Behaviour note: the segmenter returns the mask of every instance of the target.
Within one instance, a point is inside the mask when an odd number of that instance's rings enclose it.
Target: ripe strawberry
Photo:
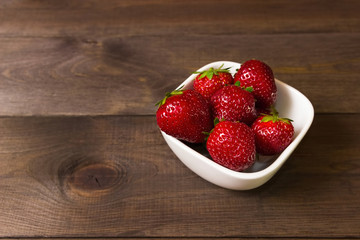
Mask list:
[[[252,166],[255,161],[256,151],[254,134],[249,126],[243,123],[238,122],[224,121],[219,122],[221,123],[216,124],[214,129],[210,133],[206,145],[208,151],[213,160],[217,163],[232,170],[238,171],[242,171]]]
[[[200,94],[193,90],[176,90],[170,93],[167,93],[164,99],[157,103],[159,107],[156,114],[157,122],[160,129],[166,133],[178,139],[194,143],[204,142],[206,135],[203,133],[210,131],[213,127],[213,122],[210,110],[206,101]]]
[[[270,115],[265,114],[257,118],[251,127],[255,134],[256,149],[259,154],[266,155],[273,155],[281,153],[292,141],[294,134],[294,128],[292,124],[290,119],[284,118],[279,118],[277,112],[274,108]]]
[[[219,89],[225,86],[226,85],[233,84],[234,82],[233,76],[229,73],[229,68],[222,69],[223,65],[222,65],[217,69],[211,68],[208,70],[200,72],[195,72],[193,73],[198,73],[197,77],[195,79],[193,84],[194,90],[198,92],[204,97],[208,100],[210,100],[210,97]]]
[[[251,125],[256,118],[255,100],[252,94],[250,93],[251,89],[248,89],[249,91],[243,89],[239,86],[240,82],[236,82],[235,85],[230,85],[222,88],[215,92],[213,96],[211,97],[210,102],[214,116],[219,119],[224,119],[230,121],[239,121]]]
[[[256,100],[256,106],[260,108],[267,108],[274,104],[276,100],[277,90],[272,69],[266,64],[258,60],[248,60],[242,64],[240,68],[235,75],[234,81],[240,81],[242,87],[253,87],[254,91],[252,93]]]

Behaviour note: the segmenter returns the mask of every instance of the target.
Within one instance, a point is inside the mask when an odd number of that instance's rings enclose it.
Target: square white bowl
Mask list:
[[[204,179],[214,184],[224,188],[235,190],[249,190],[260,186],[265,183],[278,171],[298,145],[305,135],[312,123],[314,116],[314,109],[310,101],[304,95],[294,88],[276,79],[275,78],[277,89],[277,99],[275,107],[278,111],[280,116],[292,119],[295,132],[293,141],[281,154],[269,157],[262,157],[250,168],[243,172],[237,172],[224,167],[211,160],[205,149],[198,146],[200,145],[187,144],[167,134],[160,130],[166,142],[178,158],[190,169],[195,173]],[[223,63],[223,68],[230,67],[230,71],[233,75],[242,64],[228,61],[219,61],[208,64],[197,70],[198,72],[212,68],[219,68]],[[192,89],[193,82],[197,74],[193,74],[177,87],[184,86],[184,89]]]

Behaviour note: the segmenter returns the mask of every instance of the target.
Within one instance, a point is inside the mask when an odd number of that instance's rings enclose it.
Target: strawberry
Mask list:
[[[256,119],[255,99],[251,93],[250,94],[251,89],[244,90],[240,87],[240,83],[236,81],[235,85],[229,85],[222,88],[215,92],[213,96],[211,97],[210,102],[214,116],[219,119],[224,119],[230,121],[238,121],[243,122],[249,125]]]
[[[206,101],[200,94],[193,90],[176,90],[170,93],[167,93],[165,98],[157,103],[159,107],[156,114],[157,123],[160,129],[166,133],[178,139],[193,143],[197,143],[204,142],[206,135],[203,133],[210,131],[213,127],[213,122],[210,110]]]
[[[260,108],[267,108],[274,104],[276,100],[277,90],[273,73],[272,69],[268,65],[261,61],[257,60],[249,60],[244,62],[241,66],[237,71],[234,77],[234,81],[240,81],[242,87],[253,87],[254,91],[252,93],[256,100],[256,106]]]
[[[193,84],[194,90],[198,92],[204,97],[208,100],[210,100],[210,97],[219,89],[225,86],[226,85],[233,84],[234,82],[233,76],[229,73],[229,68],[222,69],[223,65],[220,66],[220,67],[216,69],[212,68],[209,69],[204,71],[198,72],[193,72],[198,74],[195,79]]]
[[[266,155],[273,155],[281,153],[292,141],[294,134],[294,128],[291,122],[292,120],[285,118],[279,118],[277,111],[273,108],[270,114],[264,114],[257,118],[254,122],[251,127],[254,132],[255,136],[256,149],[259,154]]]
[[[210,134],[207,140],[206,147],[213,161],[223,166],[232,170],[238,171],[242,171],[252,166],[255,161],[256,154],[255,141],[254,134],[250,127],[243,123],[237,122],[233,122],[224,120],[215,125],[214,129],[210,133]]]

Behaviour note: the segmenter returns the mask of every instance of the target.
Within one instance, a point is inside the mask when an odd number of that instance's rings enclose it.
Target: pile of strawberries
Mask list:
[[[196,72],[197,76],[193,83],[193,88],[185,90],[179,89],[167,94],[164,99],[157,103],[159,107],[156,114],[157,124],[162,131],[180,140],[192,143],[202,143],[206,141],[206,148],[210,155],[212,160],[223,166],[236,171],[242,171],[253,165],[256,160],[256,155],[275,155],[281,153],[292,141],[294,134],[294,129],[290,119],[280,118],[274,106],[277,96],[277,90],[272,69],[262,61],[256,60],[247,60],[237,70],[233,77],[228,68],[211,68],[202,72]]]

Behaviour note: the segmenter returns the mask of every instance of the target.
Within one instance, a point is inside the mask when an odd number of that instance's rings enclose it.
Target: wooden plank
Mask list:
[[[359,222],[360,196],[359,138],[360,134],[359,114],[326,114],[315,116],[315,121],[307,136],[281,170],[267,184],[250,191],[229,191],[210,184],[190,171],[177,159],[164,142],[156,126],[154,116],[63,117],[34,117],[0,118],[0,238],[31,237],[189,237],[221,237],[326,238],[360,238]]]
[[[74,237],[76,238],[57,238],[55,239],[63,240],[74,240],[78,239],[91,240],[117,240],[115,239],[122,240],[148,240],[149,238],[134,237],[128,238],[119,237],[117,238],[107,238],[99,237],[101,238],[93,237],[84,237],[78,238]],[[222,240],[229,239],[229,238],[208,237],[168,237],[170,238],[165,237],[165,238],[161,237],[159,238],[155,237],[150,239],[159,240],[167,240],[165,239],[173,240],[209,240],[213,239],[218,240]],[[18,240],[26,239],[43,240],[48,240],[53,239],[55,238],[44,237],[46,238],[28,238],[24,237],[26,238],[16,238]],[[241,238],[243,237],[239,238],[235,238],[237,239],[246,240],[251,240],[255,238]],[[272,238],[256,238],[258,240],[267,240]],[[297,238],[295,239],[304,240],[308,240],[312,238]],[[288,240],[292,240],[295,238],[282,238],[280,239]],[[4,240],[10,240],[15,239],[13,238],[1,238]],[[354,238],[339,238],[345,240],[346,239],[352,239]],[[327,238],[330,239],[332,238]]]
[[[80,36],[119,35],[165,35],[170,32],[180,32],[186,34],[244,34],[326,32],[359,32],[360,22],[358,15],[360,4],[357,0],[329,1],[319,0],[315,1],[304,0],[289,2],[284,0],[276,1],[243,1],[225,0],[220,2],[215,0],[207,1],[168,1],[152,0],[148,1],[112,0],[106,2],[93,0],[88,1],[50,1],[19,1],[3,0],[0,4],[0,36],[54,36],[75,35]]]
[[[233,239],[231,238],[227,238],[207,237],[178,237],[180,238],[174,237],[166,238],[160,237],[162,238],[157,238],[155,237],[150,239],[157,240],[167,240],[165,239],[172,240],[218,240]],[[79,239],[90,240],[117,240],[115,239],[122,240],[147,240],[150,238],[137,238],[139,237],[123,238],[94,238],[91,237],[87,238],[82,237],[80,238],[57,238],[55,239],[63,240],[75,240]],[[282,238],[280,239],[288,240],[292,240],[296,239],[301,240],[310,240],[315,238]],[[352,240],[354,238],[327,238],[323,240],[327,240],[334,239],[348,240]],[[53,239],[55,238],[31,238],[29,239],[40,240],[46,240]],[[235,239],[248,240],[253,240],[254,238],[244,238],[240,237],[242,238],[237,238]],[[272,238],[256,238],[258,240],[267,240]],[[14,238],[3,238],[3,240],[11,240]],[[17,240],[28,239],[30,238],[16,238]]]
[[[299,34],[204,36],[175,33],[165,36],[145,36],[125,37],[120,35],[113,38],[83,39],[72,36],[55,38],[0,38],[0,55],[2,59],[0,63],[0,100],[2,104],[0,115],[7,116],[56,115],[152,115],[156,110],[154,103],[161,99],[167,91],[171,91],[189,76],[191,72],[206,64],[214,61],[225,60],[240,62],[253,58],[261,59],[269,64],[273,69],[276,77],[301,91],[312,101],[317,112],[350,113],[360,113],[360,91],[358,81],[360,74],[360,34]]]

